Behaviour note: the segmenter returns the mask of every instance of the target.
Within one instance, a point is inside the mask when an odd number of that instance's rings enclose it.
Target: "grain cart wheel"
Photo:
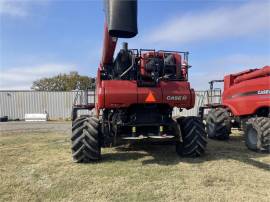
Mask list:
[[[208,114],[206,121],[206,131],[208,135],[209,138],[221,140],[226,140],[228,139],[231,132],[230,116],[227,110],[222,108],[215,108],[217,109],[212,109]]]
[[[262,117],[256,117],[258,118],[253,118],[249,119],[246,125],[245,136],[245,141],[246,145],[250,150],[257,151],[263,151],[269,153],[270,153],[270,118]]]
[[[205,131],[205,127],[201,119],[197,117],[185,117],[187,118],[180,119],[178,120],[178,124],[180,124],[183,142],[177,142],[176,147],[176,151],[178,155],[186,157],[198,157],[202,155],[205,151],[207,143],[207,136]]]
[[[72,145],[71,149],[74,162],[81,163],[85,163],[100,160],[101,158],[101,145],[99,129],[99,121],[97,118],[93,117],[78,117],[72,124],[72,134],[71,139]]]

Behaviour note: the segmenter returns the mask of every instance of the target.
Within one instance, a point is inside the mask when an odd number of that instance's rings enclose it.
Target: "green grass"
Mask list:
[[[204,157],[195,159],[185,158],[179,158],[174,151],[174,147],[170,145],[137,145],[103,149],[103,162],[91,164],[74,164],[71,159],[69,139],[67,135],[59,133],[26,133],[24,134],[0,134],[0,201],[121,201],[269,201],[270,197],[269,187],[270,183],[270,156],[266,154],[255,153],[247,150],[241,136],[237,133],[232,136],[230,141],[226,142],[209,141],[207,152]]]

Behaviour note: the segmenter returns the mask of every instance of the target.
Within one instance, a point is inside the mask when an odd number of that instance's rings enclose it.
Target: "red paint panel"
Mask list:
[[[105,91],[105,108],[117,108],[128,107],[132,104],[136,104],[137,102],[137,85],[136,81],[116,80],[105,80],[107,81],[102,81],[104,85]]]
[[[189,82],[170,81],[168,82],[162,81],[160,84],[161,87],[163,92],[163,102],[168,104],[173,107],[186,108],[192,108],[194,105],[194,90],[193,93],[190,89],[190,85]]]
[[[170,82],[161,81],[157,87],[137,87],[137,81],[115,80],[105,80],[100,82],[100,88],[97,88],[98,92],[98,109],[106,108],[110,109],[117,108],[125,108],[130,106],[130,105],[139,103],[140,104],[150,104],[154,103],[161,104],[167,104],[173,107],[185,108],[189,109],[193,107],[195,98],[194,91],[190,90],[190,86],[188,82],[182,81],[168,81]]]
[[[250,73],[245,74],[238,77],[234,80],[234,83],[239,83],[243,81],[256,78],[266,76],[270,74],[270,66],[266,66],[262,68],[254,71]]]
[[[234,115],[237,116],[253,114],[258,108],[263,107],[270,107],[270,94],[260,94],[256,92],[264,90],[270,90],[270,76],[266,77],[263,77],[255,79],[243,81],[237,84],[235,84],[230,87],[225,88],[225,90],[223,94],[222,99],[224,105],[230,108]],[[225,78],[229,78],[229,76],[225,77]],[[250,94],[249,95],[250,92],[254,92]],[[225,85],[226,83],[226,79],[225,80]]]
[[[105,103],[104,102],[105,90],[104,92],[103,82],[101,82],[100,77],[100,71],[101,67],[100,66],[97,72],[96,87],[95,91],[96,95],[95,95],[97,99],[96,100],[95,106],[97,114],[99,114],[99,110],[103,108],[104,108]]]

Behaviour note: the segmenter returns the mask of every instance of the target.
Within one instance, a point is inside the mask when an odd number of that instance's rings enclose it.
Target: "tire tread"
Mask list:
[[[73,161],[79,163],[87,163],[99,160],[101,159],[101,152],[99,128],[99,122],[97,118],[95,117],[79,117],[79,118],[75,120],[72,124],[71,146]]]
[[[178,123],[180,125],[183,141],[183,143],[178,142],[176,145],[176,151],[180,156],[189,157],[198,157],[204,154],[206,149],[207,143],[207,136],[206,134],[204,125],[201,119],[197,117],[186,117],[186,118],[179,120]]]
[[[245,142],[247,147],[252,150],[265,152],[270,153],[270,118],[264,117],[257,117],[253,118],[250,118],[247,122],[247,126],[245,132]],[[252,146],[247,137],[248,130],[252,128],[256,130],[258,135],[257,140],[257,144],[256,146]]]
[[[225,140],[229,139],[229,136],[231,132],[230,119],[230,118],[229,114],[227,110],[223,108],[215,108],[217,109],[213,109],[208,113],[208,117],[206,121],[206,127],[207,133],[209,138],[220,140]],[[213,130],[210,130],[208,126],[213,125]]]

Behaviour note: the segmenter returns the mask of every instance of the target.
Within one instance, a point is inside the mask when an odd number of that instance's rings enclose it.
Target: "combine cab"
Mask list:
[[[101,159],[101,147],[112,146],[123,140],[135,140],[150,139],[171,141],[175,142],[177,153],[182,156],[195,157],[200,156],[204,153],[206,146],[206,133],[201,119],[197,117],[192,117],[173,119],[172,114],[173,108],[186,109],[190,109],[194,107],[195,99],[195,94],[188,81],[188,52],[169,51],[161,50],[160,51],[140,49],[129,49],[127,43],[124,43],[122,48],[115,58],[113,57],[118,38],[129,38],[134,37],[137,33],[137,1],[110,0],[105,2],[106,8],[106,21],[104,31],[104,38],[103,55],[97,72],[96,93],[95,103],[91,104],[81,105],[73,107],[72,140],[72,155],[75,162],[89,162]],[[78,110],[91,110],[95,108],[96,116],[78,116]]]
[[[223,80],[210,81],[210,92],[213,91],[213,82],[224,82],[224,90],[222,96],[222,103],[210,103],[200,108],[200,116],[204,118],[204,113],[205,109],[211,109],[207,116],[206,120],[207,124],[206,125],[208,137],[221,140],[225,140],[228,139],[231,132],[231,128],[235,127],[243,130],[245,135],[245,141],[248,148],[255,151],[261,151],[270,152],[270,66],[266,66],[260,69],[252,69],[242,72],[225,76]]]

